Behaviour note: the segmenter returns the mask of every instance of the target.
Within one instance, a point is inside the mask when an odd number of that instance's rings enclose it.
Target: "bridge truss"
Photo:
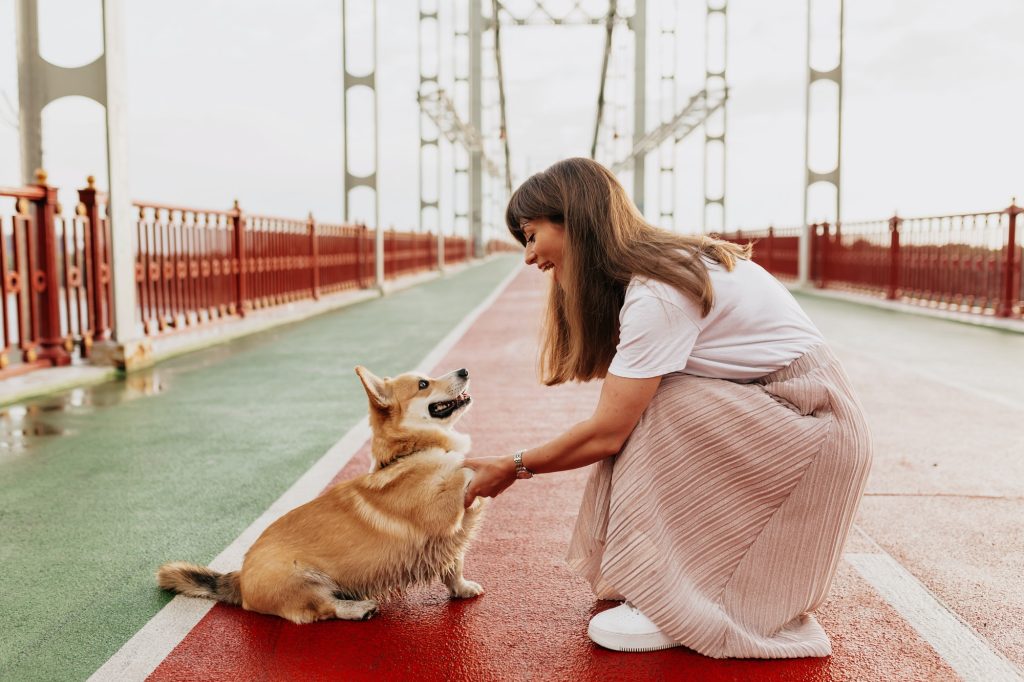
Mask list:
[[[472,236],[477,256],[483,255],[486,229],[500,231],[502,207],[514,184],[506,111],[501,39],[503,27],[593,25],[606,31],[600,80],[595,89],[595,122],[591,155],[620,173],[642,212],[649,187],[656,189],[658,225],[676,229],[676,147],[698,130],[704,137],[703,231],[716,233],[725,229],[727,72],[727,0],[705,0],[704,87],[695,93],[678,92],[679,10],[685,0],[419,0],[419,154],[420,230],[437,232],[441,247],[445,225],[453,232]],[[123,84],[115,31],[106,33],[107,51],[94,65],[62,70],[37,57],[36,0],[18,0],[19,83],[45,86],[21,91],[21,132],[25,183],[29,183],[42,154],[38,120],[46,101],[70,94],[84,94],[107,105],[110,183],[113,204],[124,205],[122,135],[114,131]],[[374,221],[379,228],[377,77],[377,0],[362,0],[358,3],[372,14],[372,66],[369,72],[357,75],[348,70],[348,7],[359,0],[342,0],[344,93],[343,193],[346,219],[350,219],[350,192],[364,187],[374,193]],[[811,168],[812,137],[808,131],[804,224],[812,185],[829,182],[835,189],[835,218],[839,219],[843,0],[808,0],[808,122],[812,86],[823,80],[836,84],[838,95],[834,168],[820,173]],[[826,69],[811,68],[812,5],[838,5],[837,63]],[[349,103],[357,87],[370,89],[373,131],[348,129]],[[373,156],[368,173],[353,173],[349,157],[349,141],[356,135],[372,140]],[[653,99],[648,94],[648,53],[657,55],[657,93]],[[105,17],[114,17],[122,0],[103,0]],[[801,280],[806,281],[807,239],[804,235]],[[450,196],[449,220],[442,216],[443,196]],[[647,183],[648,167],[656,169],[657,182]],[[128,222],[115,205],[114,223]],[[657,113],[649,117],[646,104],[655,101]],[[649,50],[648,31],[656,37],[654,50]],[[442,188],[443,178],[452,178],[450,187]]]
[[[590,155],[620,173],[642,212],[649,192],[655,190],[658,225],[676,230],[676,147],[691,134],[704,132],[704,231],[721,231],[725,227],[726,63],[727,28],[725,0],[706,0],[704,88],[681,98],[677,85],[678,9],[681,0],[579,0],[564,2],[536,0],[481,0],[457,1],[419,0],[420,105],[420,228],[433,231],[444,222],[441,218],[441,178],[453,177],[451,223],[457,231],[467,230],[481,244],[484,230],[499,228],[502,205],[518,179],[512,177],[511,148],[506,119],[501,43],[502,29],[546,25],[604,27],[605,37],[600,79],[595,90],[596,112]],[[648,114],[648,53],[655,52],[658,74],[654,116]],[[446,70],[441,54],[445,45],[452,45],[450,66]],[[649,183],[646,175],[653,168],[658,180]],[[451,173],[444,173],[444,159],[450,159]],[[649,5],[655,5],[654,22],[648,14]],[[656,39],[651,46],[647,38],[650,32]],[[452,147],[442,151],[442,142]]]

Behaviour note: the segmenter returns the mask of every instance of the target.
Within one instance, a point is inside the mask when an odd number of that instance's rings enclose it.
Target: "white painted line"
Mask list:
[[[93,680],[144,680],[200,621],[214,605],[213,601],[176,596],[88,679]],[[368,420],[364,417],[296,482],[209,564],[211,568],[223,572],[239,569],[248,548],[272,522],[291,509],[313,499],[366,441],[370,434]]]
[[[879,593],[966,682],[1006,682],[1023,680],[1021,673],[1013,664],[991,648],[988,642],[937,598],[889,554],[884,553],[848,553],[844,557]]]
[[[177,596],[160,611],[88,679],[92,682],[145,680],[215,605],[212,601]],[[296,482],[208,565],[221,572],[239,569],[248,548],[272,522],[288,511],[314,498],[370,437],[368,421],[365,417],[351,429]],[[479,317],[504,291],[521,269],[516,267],[482,302],[462,319],[427,355],[419,365],[420,371],[429,372],[445,356]]]

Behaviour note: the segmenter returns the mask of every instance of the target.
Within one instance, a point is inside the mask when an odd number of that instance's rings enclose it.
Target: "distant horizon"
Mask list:
[[[294,2],[285,7],[269,1],[207,3],[185,0],[171,7],[155,2],[124,3],[130,190],[133,199],[224,210],[236,199],[249,212],[333,221],[341,219],[341,68],[340,3]],[[1024,2],[989,0],[953,6],[910,0],[891,6],[882,0],[863,0],[846,6],[842,172],[842,218],[848,222],[892,216],[925,216],[1000,210],[1024,196],[1024,148],[1018,122],[1024,103],[1024,52],[1019,48]],[[799,225],[803,196],[806,1],[786,0],[768,6],[748,0],[729,3],[729,86],[726,202],[727,230]],[[595,120],[603,27],[502,27],[511,166],[518,181],[563,157],[588,155]],[[380,135],[379,182],[382,226],[415,230],[419,223],[417,9],[378,3]],[[67,191],[83,187],[88,174],[106,183],[102,106],[78,98],[57,101],[44,112],[44,152],[51,183]],[[99,1],[50,0],[39,9],[44,56],[61,65],[82,65],[100,52]],[[0,0],[0,185],[21,185],[17,118],[18,95],[14,0]],[[702,130],[676,145],[675,229],[698,230],[703,212]],[[703,85],[704,2],[679,3],[676,108]],[[649,0],[648,129],[657,125],[659,68],[656,41],[661,3]],[[648,156],[647,218],[658,222],[657,152]],[[453,200],[451,177],[442,177],[442,220],[447,223]],[[451,80],[451,44],[442,37],[442,81]],[[812,221],[828,217],[830,201],[817,198],[808,216]],[[449,38],[451,0],[441,1],[442,27]],[[350,35],[366,34],[350,6]],[[350,125],[368,135],[369,122],[354,114]],[[823,105],[814,120],[830,124]],[[371,224],[373,215],[352,215]],[[501,230],[499,214],[488,217]]]

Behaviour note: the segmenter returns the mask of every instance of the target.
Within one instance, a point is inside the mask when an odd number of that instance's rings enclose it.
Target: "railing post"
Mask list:
[[[820,253],[818,227],[817,222],[807,225],[806,230],[809,237],[809,247],[808,278],[817,286],[819,278],[820,268]]]
[[[364,281],[364,245],[366,234],[366,225],[356,225],[357,266],[357,279],[359,288],[365,288]]]
[[[1016,254],[1016,218],[1024,209],[1016,206],[1015,197],[1005,211],[1008,216],[1008,229],[1002,287],[1002,293],[997,310],[997,317],[1011,317],[1015,300],[1015,293],[1017,273]]]
[[[57,366],[68,365],[72,361],[69,352],[65,347],[60,328],[60,285],[57,266],[57,242],[55,224],[58,203],[57,188],[47,185],[47,173],[41,169],[36,172],[37,185],[45,191],[45,197],[34,202],[36,241],[36,261],[30,265],[32,271],[29,285],[34,293],[33,300],[38,314],[40,351],[38,356]]]
[[[902,220],[896,214],[889,220],[890,238],[890,261],[889,284],[887,295],[888,300],[896,300],[901,296],[900,269],[900,227]]]
[[[828,222],[822,222],[820,226],[821,228],[821,239],[815,240],[818,246],[818,255],[819,259],[818,266],[818,279],[815,285],[819,289],[824,289],[828,284]]]
[[[232,214],[234,248],[235,254],[234,265],[236,280],[236,292],[235,311],[238,316],[245,317],[248,307],[247,275],[249,267],[246,256],[246,246],[245,231],[246,223],[244,214],[240,208],[237,198],[233,204]]]
[[[315,220],[311,211],[308,216],[308,230],[310,241],[311,267],[311,282],[312,296],[315,301],[319,299],[320,276],[319,267],[319,246]]]
[[[107,244],[98,192],[95,187],[95,176],[87,176],[87,188],[78,190],[79,198],[89,222],[89,235],[91,267],[87,290],[90,320],[94,342],[109,340],[112,336],[110,325],[110,311],[108,307],[107,286],[110,281],[111,272],[107,256]]]

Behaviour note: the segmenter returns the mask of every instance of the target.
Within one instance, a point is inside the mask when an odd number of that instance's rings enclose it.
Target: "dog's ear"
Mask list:
[[[362,366],[356,366],[355,371],[362,383],[369,399],[372,405],[380,409],[387,409],[390,404],[390,392],[384,381],[375,375],[369,370]]]

